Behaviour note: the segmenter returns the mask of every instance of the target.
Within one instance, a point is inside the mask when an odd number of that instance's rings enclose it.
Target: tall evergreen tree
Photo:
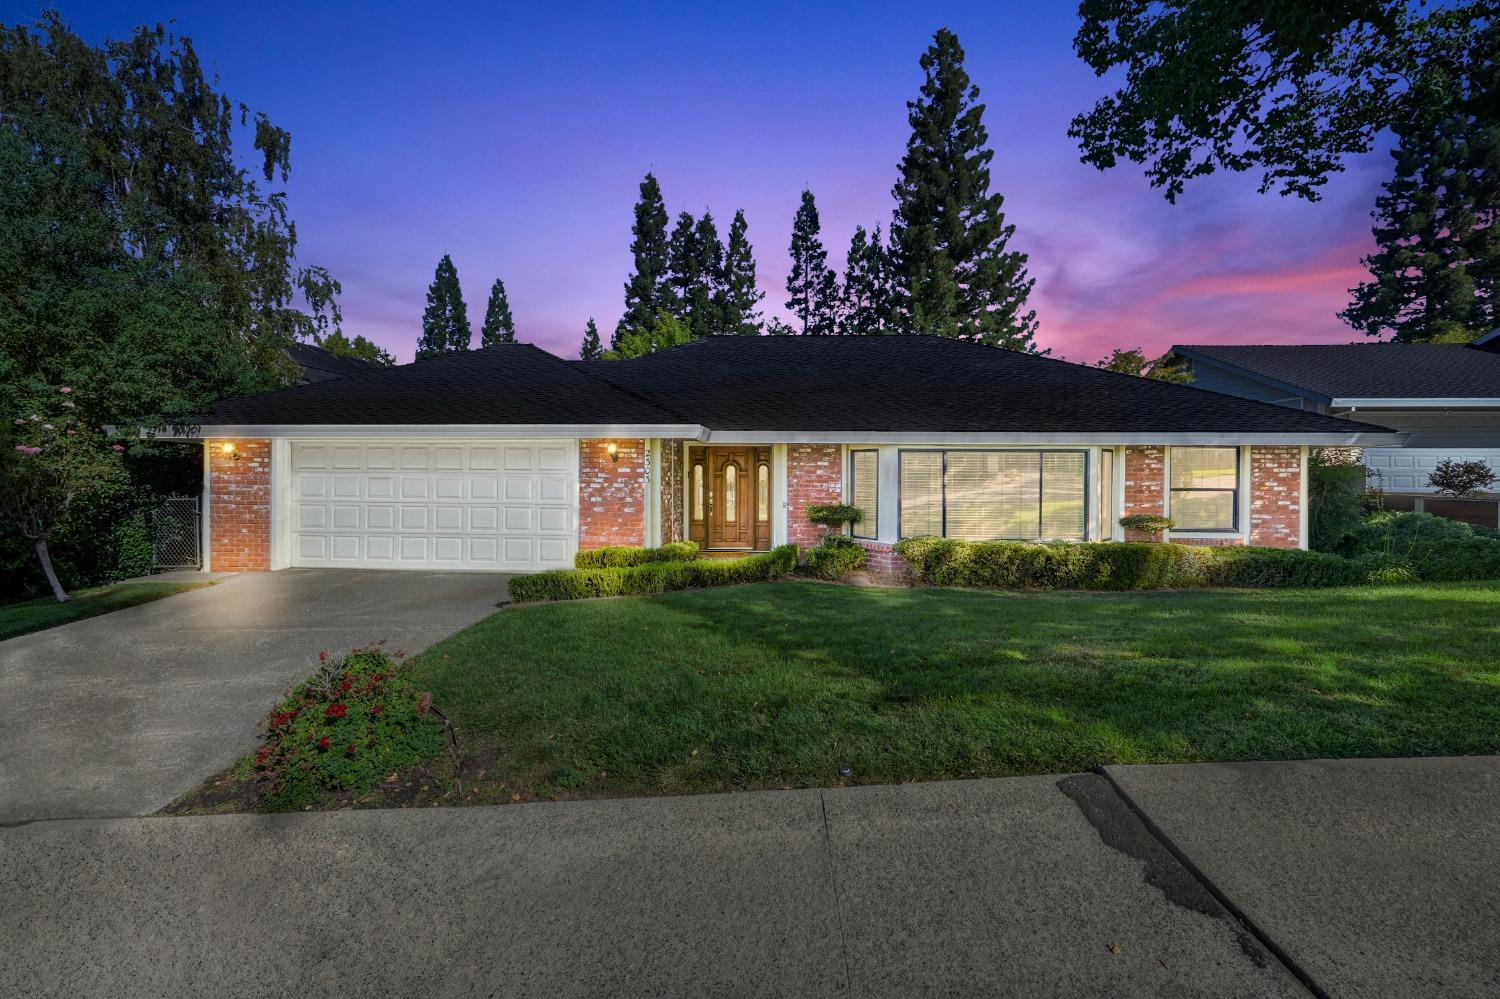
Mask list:
[[[699,220],[687,212],[681,212],[669,238],[669,285],[677,306],[676,313],[696,337],[714,335],[720,332],[722,324],[716,305],[716,295],[721,279],[723,250],[714,221],[708,212]]]
[[[618,342],[623,333],[650,329],[655,323],[659,311],[676,312],[677,304],[668,284],[669,270],[668,217],[658,181],[649,171],[639,186],[640,194],[634,210],[631,248],[634,270],[625,285],[625,310],[615,330],[612,343]]]
[[[591,315],[587,321],[585,331],[580,350],[580,359],[584,361],[596,361],[602,357],[603,350],[595,320]]]
[[[1001,194],[990,194],[990,151],[977,87],[972,85],[963,65],[964,53],[955,34],[941,28],[920,60],[925,77],[918,100],[907,103],[912,131],[893,193],[897,202],[890,234],[897,287],[905,320],[913,330],[1033,352],[1037,323],[1034,311],[1023,311],[1035,280],[1026,275],[1026,254],[1006,249],[1015,226],[1006,225]]]
[[[810,190],[804,190],[794,218],[790,246],[792,264],[786,286],[789,297],[785,305],[800,321],[800,333],[807,335],[825,335],[834,333],[837,328],[839,298],[836,275],[826,265],[827,254],[821,241],[821,226],[814,197]]]
[[[763,326],[758,307],[765,293],[758,291],[756,283],[756,267],[752,247],[747,238],[748,227],[743,210],[738,210],[731,224],[728,241],[724,256],[718,305],[724,333],[753,335],[761,333]]]
[[[516,343],[516,331],[505,288],[501,279],[497,278],[492,286],[481,331],[481,347],[489,347],[499,343]]]
[[[1373,337],[1392,332],[1397,342],[1467,341],[1500,326],[1500,156],[1500,124],[1488,122],[1470,111],[1434,113],[1418,110],[1398,131],[1394,173],[1376,201],[1374,234],[1378,249],[1363,260],[1372,277],[1352,290],[1352,304],[1340,314],[1353,327]],[[1491,27],[1484,45],[1475,46],[1476,67],[1448,82],[1465,90],[1464,99],[1484,91],[1493,95],[1500,82],[1500,26]],[[1435,100],[1418,104],[1419,108],[1443,106]]]
[[[435,276],[429,287],[422,323],[422,332],[415,354],[417,360],[446,353],[469,350],[472,332],[460,287],[458,273],[448,254],[444,254],[436,267]]]
[[[878,335],[898,332],[890,259],[878,224],[871,235],[861,226],[857,226],[848,251],[840,314],[839,333],[851,335]]]

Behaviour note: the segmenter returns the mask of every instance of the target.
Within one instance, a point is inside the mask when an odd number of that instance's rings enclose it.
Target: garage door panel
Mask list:
[[[575,543],[576,458],[572,446],[549,442],[419,444],[388,443],[336,445],[294,442],[291,449],[291,560],[294,565],[465,568],[520,571],[571,566]]]

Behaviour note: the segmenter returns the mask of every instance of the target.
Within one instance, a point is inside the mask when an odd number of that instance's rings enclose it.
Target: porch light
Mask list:
[[[224,441],[221,445],[220,450],[223,456],[229,460],[233,461],[237,461],[240,456],[233,441]]]
[[[613,462],[618,462],[618,443],[611,441],[606,444],[606,449]]]

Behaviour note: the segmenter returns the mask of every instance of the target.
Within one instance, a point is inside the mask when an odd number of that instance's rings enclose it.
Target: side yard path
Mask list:
[[[1493,996],[1500,987],[1495,889],[1500,880],[1500,761],[1486,758],[1133,768],[1093,774],[854,788],[480,807],[46,822],[0,830],[0,943],[6,988],[18,995],[660,996],[665,995],[818,996]]]

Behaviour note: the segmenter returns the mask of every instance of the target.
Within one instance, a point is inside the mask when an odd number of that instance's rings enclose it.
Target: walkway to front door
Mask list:
[[[771,515],[771,460],[770,447],[692,447],[689,454],[689,538],[706,551],[762,551],[770,549]]]

